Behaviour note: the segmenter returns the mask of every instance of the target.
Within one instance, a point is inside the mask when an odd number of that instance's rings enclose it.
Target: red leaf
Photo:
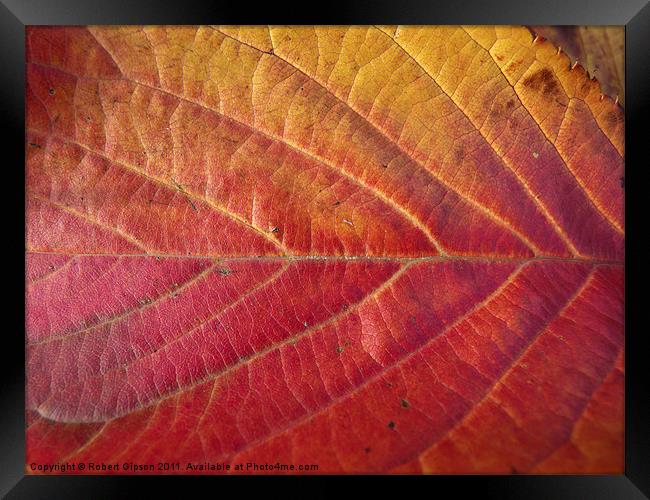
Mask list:
[[[570,68],[549,42],[534,42],[526,28],[389,27],[319,28],[103,27],[99,28],[29,28],[27,38],[27,351],[27,464],[79,463],[118,464],[117,472],[224,472],[187,468],[189,464],[240,464],[316,464],[319,472],[622,472],[623,421],[623,113],[578,66]],[[138,471],[120,464],[179,463],[171,470]]]

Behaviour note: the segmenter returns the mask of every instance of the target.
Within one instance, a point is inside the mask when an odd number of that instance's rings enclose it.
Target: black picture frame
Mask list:
[[[633,499],[650,497],[649,415],[650,411],[642,322],[644,296],[634,292],[644,280],[643,249],[636,239],[644,235],[641,199],[634,191],[645,188],[641,180],[647,143],[642,124],[650,112],[650,5],[647,0],[557,0],[530,2],[519,0],[446,0],[442,2],[422,0],[331,2],[310,6],[304,2],[289,6],[269,3],[145,0],[58,0],[0,0],[0,74],[2,135],[6,138],[2,168],[2,197],[6,222],[3,246],[10,251],[4,269],[13,271],[4,282],[6,314],[13,320],[4,326],[0,387],[0,494],[9,498],[123,498],[135,493],[132,486],[145,484],[150,497],[160,492],[187,494],[187,481],[192,480],[207,485],[208,477],[130,476],[25,476],[24,356],[24,310],[25,242],[24,197],[24,30],[27,25],[149,24],[509,24],[540,25],[626,25],[626,114],[626,333],[625,474],[618,476],[363,476],[362,482],[395,490],[397,495],[412,491],[411,486],[435,493],[443,485],[458,494],[470,492],[495,498],[562,499]],[[298,486],[279,478],[269,478],[265,483],[281,487],[283,496],[292,496],[290,492],[333,495],[348,490],[348,484],[360,477],[290,477]],[[231,477],[235,491],[244,492],[252,482],[260,482],[260,478]]]

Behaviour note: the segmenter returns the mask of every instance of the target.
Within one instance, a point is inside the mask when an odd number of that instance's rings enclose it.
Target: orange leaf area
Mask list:
[[[319,473],[622,473],[623,465],[624,120],[622,110],[578,64],[522,27],[129,27],[27,28],[27,463],[181,463],[172,473],[187,473],[186,464],[317,464]]]

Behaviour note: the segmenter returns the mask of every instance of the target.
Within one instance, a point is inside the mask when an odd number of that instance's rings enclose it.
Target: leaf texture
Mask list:
[[[320,472],[470,473],[549,472],[621,473],[623,465],[623,378],[624,126],[622,109],[587,74],[553,46],[519,27],[258,27],[253,26],[28,28],[27,32],[27,458],[27,462],[240,462],[318,464]]]
[[[623,26],[532,26],[532,30],[536,34],[544,37],[566,52],[571,59],[582,63],[589,74],[597,77],[605,93],[617,96],[620,103],[624,105],[625,77],[625,30]]]

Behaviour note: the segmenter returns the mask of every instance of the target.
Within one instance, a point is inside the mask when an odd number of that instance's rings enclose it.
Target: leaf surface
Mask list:
[[[27,350],[28,462],[202,462],[319,464],[319,472],[618,472],[622,471],[623,331],[623,112],[578,65],[571,68],[565,55],[519,27],[144,27],[30,28],[27,32]]]
[[[625,30],[623,26],[534,26],[530,28],[538,35],[544,37],[565,51],[572,60],[580,62],[590,74],[598,78],[605,93],[618,97],[619,102],[624,105],[625,77]]]

